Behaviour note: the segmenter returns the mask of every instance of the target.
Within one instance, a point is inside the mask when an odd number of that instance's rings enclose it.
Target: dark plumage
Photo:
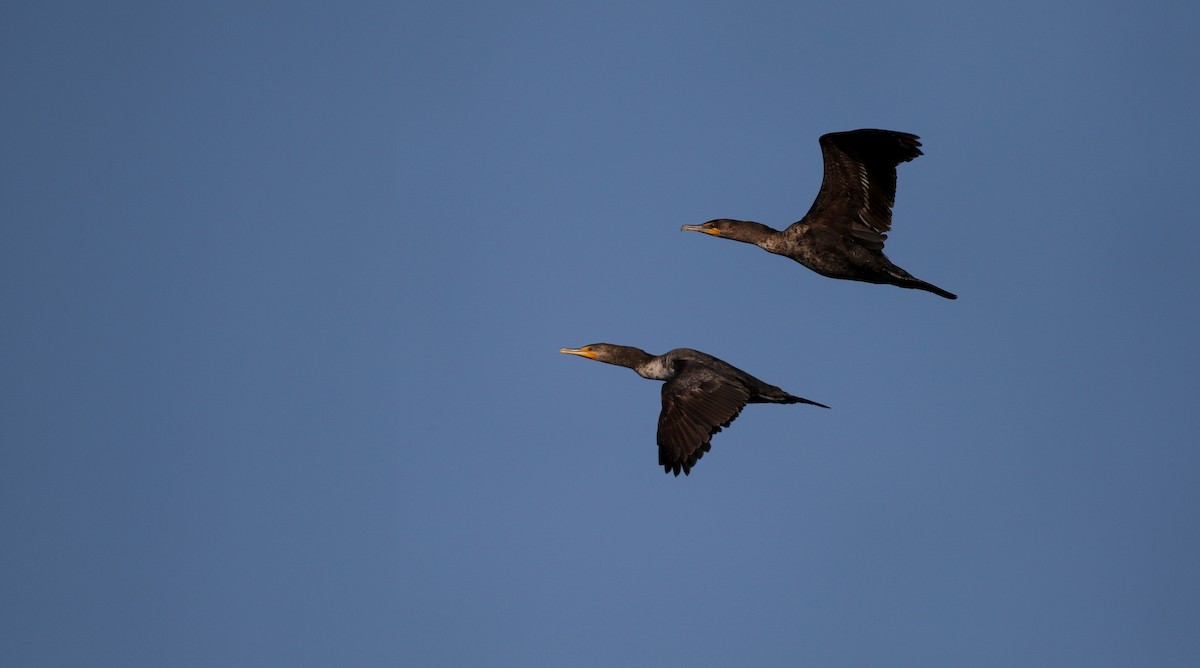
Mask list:
[[[781,232],[756,222],[717,218],[701,225],[685,225],[681,229],[754,244],[771,253],[786,256],[827,277],[891,285],[928,291],[949,299],[957,299],[956,295],[916,278],[890,261],[882,251],[890,228],[896,187],[896,166],[922,155],[918,137],[911,134],[875,129],[825,134],[819,139],[824,159],[824,178],[819,192],[811,208],[802,219]]]
[[[828,408],[822,404],[792,395],[777,387],[766,383],[715,357],[692,349],[679,348],[656,357],[634,347],[597,343],[576,349],[562,348],[561,353],[576,355],[607,363],[630,368],[644,378],[667,381],[662,385],[662,410],[659,417],[657,440],[659,448],[659,463],[669,473],[689,475],[690,470],[710,447],[711,437],[732,422],[748,403],[802,403]]]

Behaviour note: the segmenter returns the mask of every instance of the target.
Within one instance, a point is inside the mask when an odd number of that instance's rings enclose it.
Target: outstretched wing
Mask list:
[[[667,472],[678,476],[681,471],[686,475],[709,448],[711,437],[733,421],[749,401],[749,393],[743,385],[726,379],[702,366],[681,362],[676,376],[664,383],[662,390],[662,409],[659,419],[657,439],[659,447],[659,462]]]
[[[886,234],[890,229],[897,182],[896,166],[922,155],[917,135],[884,130],[863,129],[823,135],[820,139],[824,162],[824,175],[821,188],[811,208],[801,222],[850,235],[861,244],[873,250],[881,250],[886,240]]]

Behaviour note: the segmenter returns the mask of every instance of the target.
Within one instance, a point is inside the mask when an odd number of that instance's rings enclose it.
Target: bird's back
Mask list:
[[[751,404],[763,401],[778,400],[789,395],[785,391],[773,385],[769,384],[721,359],[697,350],[686,348],[678,348],[670,351],[663,356],[672,362],[677,371],[676,377],[681,383],[694,384],[709,382],[735,383],[744,387],[749,395]]]

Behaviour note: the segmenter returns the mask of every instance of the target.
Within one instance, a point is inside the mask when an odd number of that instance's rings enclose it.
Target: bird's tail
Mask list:
[[[896,286],[927,291],[938,295],[944,298],[952,300],[957,299],[957,295],[942,289],[932,284],[914,277],[907,271],[884,258],[887,264],[885,271],[890,277],[892,281],[886,281]]]
[[[787,394],[786,399],[780,403],[790,404],[799,403],[807,404],[829,409],[830,407],[826,405],[804,398],[793,395]]]
[[[906,287],[910,287],[931,292],[945,298],[953,300],[957,299],[957,295],[940,288],[930,283],[913,278],[911,284]]]

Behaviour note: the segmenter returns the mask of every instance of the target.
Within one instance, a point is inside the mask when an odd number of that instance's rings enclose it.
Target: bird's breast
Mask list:
[[[674,368],[669,362],[662,357],[655,357],[637,366],[635,370],[642,377],[655,380],[666,380],[670,378],[674,375]]]

